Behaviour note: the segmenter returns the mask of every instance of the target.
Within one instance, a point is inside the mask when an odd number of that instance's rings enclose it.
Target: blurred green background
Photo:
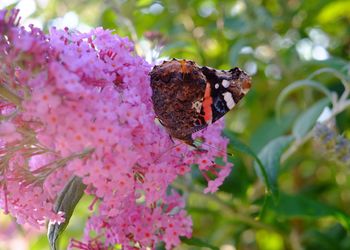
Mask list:
[[[19,1],[1,0],[0,6],[18,6],[24,18],[22,24],[33,23],[47,31],[51,26],[66,27],[83,31],[99,26],[114,30],[119,36],[127,36],[135,42],[137,51],[153,63],[171,57],[191,59],[202,65],[223,69],[239,66],[248,72],[253,77],[253,88],[236,110],[226,115],[226,134],[231,140],[229,151],[235,155],[229,159],[235,163],[234,171],[215,195],[203,195],[205,183],[200,175],[194,171],[192,180],[178,180],[174,186],[188,195],[187,209],[193,218],[194,226],[193,239],[184,241],[177,249],[264,250],[279,250],[283,249],[302,250],[350,249],[350,193],[349,164],[334,161],[331,155],[326,153],[321,144],[314,141],[310,131],[323,109],[329,102],[322,102],[323,94],[307,84],[288,94],[282,103],[281,91],[296,82],[310,77],[317,70],[326,68],[325,72],[314,77],[317,86],[324,86],[329,93],[341,95],[344,90],[339,75],[348,81],[350,45],[350,1],[253,0],[223,1],[216,0],[119,1],[77,0],[27,0]],[[9,218],[1,215],[0,249],[48,249],[45,234],[30,233],[12,224]],[[81,238],[90,198],[86,196],[79,205],[63,238],[62,246],[66,246],[70,237]],[[346,108],[332,120],[338,133],[350,138],[350,111]],[[279,117],[277,117],[276,106],[278,97],[281,101]],[[23,245],[9,245],[9,239]],[[265,167],[265,184],[263,174],[260,167]],[[255,161],[258,155],[261,166]]]

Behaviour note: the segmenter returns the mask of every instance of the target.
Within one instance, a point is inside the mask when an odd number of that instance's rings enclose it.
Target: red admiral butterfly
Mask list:
[[[237,67],[229,70],[218,70],[207,67],[200,67],[194,61],[173,59],[169,61],[165,61],[160,65],[154,67],[150,74],[151,78],[152,99],[155,112],[160,122],[166,129],[171,137],[181,140],[187,144],[196,147],[192,138],[192,134],[206,127],[219,119],[235,106],[245,95],[251,87],[251,78],[243,71]]]

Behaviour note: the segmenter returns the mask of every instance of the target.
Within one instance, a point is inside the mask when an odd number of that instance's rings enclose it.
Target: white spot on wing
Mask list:
[[[223,79],[222,84],[224,88],[228,88],[230,86],[230,82],[228,80],[224,80]]]
[[[219,88],[219,84],[217,82],[215,85],[215,89],[218,89]]]
[[[197,101],[192,103],[192,108],[194,108],[198,114],[199,113],[200,113],[202,106],[202,101]]]
[[[230,92],[226,92],[222,94],[224,97],[225,103],[226,101],[226,106],[230,109],[232,109],[235,105],[235,103],[231,93]]]

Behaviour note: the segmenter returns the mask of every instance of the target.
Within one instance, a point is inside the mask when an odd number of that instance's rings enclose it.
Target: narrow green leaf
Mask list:
[[[267,201],[266,208],[275,211],[279,216],[283,216],[286,218],[307,218],[316,219],[329,216],[335,218],[341,223],[348,229],[350,228],[350,216],[343,212],[338,209],[329,206],[325,204],[312,199],[303,195],[297,194],[289,194],[281,193],[277,202],[268,197]]]
[[[325,94],[329,100],[332,100],[332,94],[328,89],[318,82],[317,81],[309,80],[301,80],[293,83],[289,85],[284,89],[282,91],[278,97],[276,104],[276,112],[278,117],[280,116],[280,112],[283,101],[285,100],[288,95],[297,90],[304,87],[311,87],[316,89]]]
[[[280,159],[283,153],[290,144],[294,139],[294,136],[281,136],[271,141],[259,152],[258,157],[261,161],[265,168],[267,176],[268,182],[271,188],[272,194],[276,197],[278,194],[277,180],[280,167]],[[259,176],[265,178],[263,174],[260,170],[259,163],[255,160],[254,165],[255,169]]]
[[[249,155],[254,158],[256,163],[259,168],[260,172],[261,173],[266,186],[267,186],[268,192],[270,192],[271,188],[271,187],[266,170],[265,166],[264,165],[254,151],[248,146],[236,138],[233,133],[227,130],[224,130],[224,135],[229,138],[230,142],[230,143],[234,148],[236,150]]]
[[[204,247],[209,248],[213,250],[219,250],[219,248],[211,245],[208,243],[198,238],[193,237],[189,239],[184,237],[180,237],[182,243],[184,243],[190,246],[200,247]]]
[[[293,127],[292,132],[294,136],[298,139],[299,139],[305,136],[315,124],[318,118],[321,114],[324,109],[329,103],[330,101],[327,99],[322,99],[313,105],[299,116],[296,121]]]
[[[348,76],[347,76],[343,74],[339,71],[335,69],[331,68],[323,68],[314,72],[308,76],[308,79],[311,79],[318,75],[323,74],[327,74],[327,75],[331,74],[335,76],[337,78],[343,82],[344,85],[348,80]]]
[[[343,74],[339,71],[335,69],[331,68],[323,68],[316,71],[309,75],[308,79],[311,79],[318,75],[323,74],[331,74],[340,80],[344,87],[345,88],[346,88],[350,87],[350,81],[349,76],[347,76]]]
[[[81,178],[77,177],[73,177],[65,186],[64,188],[58,196],[56,202],[55,206],[54,211],[57,212],[61,211],[65,213],[64,218],[65,216],[65,221],[61,224],[49,222],[47,234],[51,250],[58,250],[58,241],[61,234],[63,233],[67,226],[76,206],[83,195],[86,185],[82,183]]]

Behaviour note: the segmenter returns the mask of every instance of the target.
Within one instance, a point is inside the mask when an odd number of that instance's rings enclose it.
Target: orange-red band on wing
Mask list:
[[[211,87],[209,82],[207,82],[203,101],[204,121],[205,120],[209,125],[212,121],[212,106],[211,106],[213,102],[211,95]]]

